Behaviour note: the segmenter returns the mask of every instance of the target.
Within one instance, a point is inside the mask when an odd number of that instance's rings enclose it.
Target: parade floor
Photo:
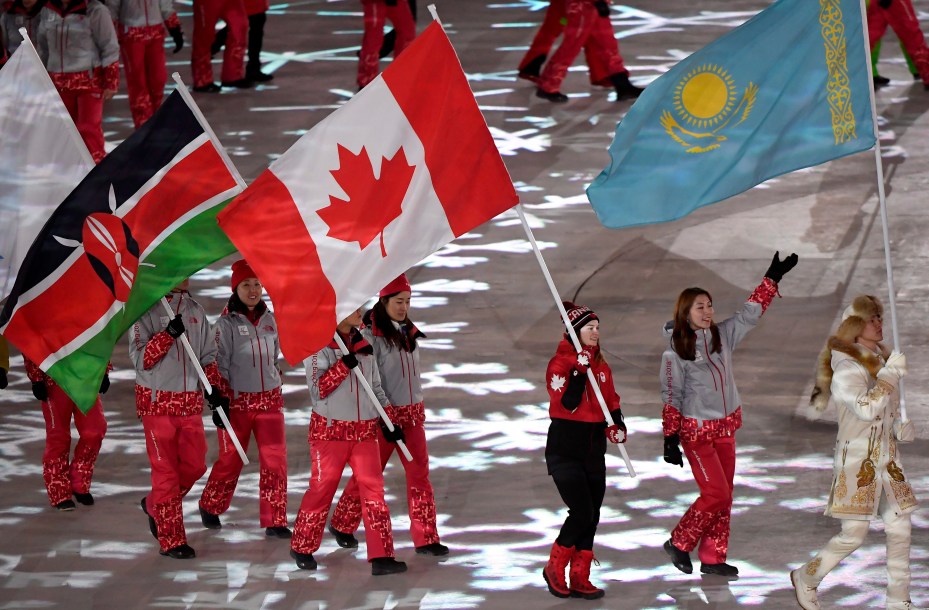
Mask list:
[[[413,318],[429,337],[422,344],[431,468],[441,536],[452,552],[444,559],[416,555],[409,537],[403,470],[395,457],[385,474],[398,558],[410,565],[406,574],[373,578],[361,550],[339,549],[327,533],[314,572],[297,570],[283,540],[267,539],[258,525],[258,464],[254,446],[221,531],[202,529],[196,507],[205,477],[184,502],[188,538],[198,557],[184,561],[161,557],[138,502],[149,490],[149,468],[125,343],[116,346],[112,387],[103,399],[109,427],[93,480],[96,505],[63,514],[49,507],[42,479],[43,419],[18,355],[13,359],[10,385],[0,399],[0,608],[223,608],[285,610],[411,608],[615,608],[626,609],[797,608],[788,575],[838,531],[838,522],[822,515],[832,475],[835,408],[817,423],[804,417],[818,353],[851,296],[868,291],[888,300],[873,155],[870,151],[785,176],[672,223],[615,232],[598,225],[583,189],[604,167],[615,124],[631,106],[604,89],[590,87],[581,57],[563,85],[571,102],[558,106],[539,99],[514,70],[544,14],[543,0],[445,0],[437,6],[524,205],[524,209],[561,295],[594,308],[601,320],[601,341],[613,369],[630,433],[627,447],[638,475],[631,479],[614,447],[608,453],[608,486],[596,543],[592,580],[608,591],[600,601],[558,600],[547,592],[540,573],[565,511],[542,460],[548,421],[544,371],[562,332],[557,310],[515,212],[506,213],[449,245],[412,270]],[[738,348],[734,362],[746,420],[739,437],[729,561],[741,569],[739,580],[683,575],[670,565],[660,546],[697,493],[692,474],[661,461],[662,443],[658,370],[663,344],[660,331],[681,288],[698,285],[711,291],[719,320],[736,311],[761,278],[775,249],[801,257],[758,327]],[[251,182],[279,153],[353,95],[362,22],[358,0],[304,0],[271,7],[263,55],[276,79],[253,90],[195,97],[245,179]],[[911,78],[892,34],[885,40],[880,72],[894,80],[877,94],[902,347],[910,359],[905,400],[920,440],[902,448],[905,467],[918,497],[929,502],[929,258],[926,190],[929,183],[929,92]],[[687,55],[738,25],[768,3],[763,0],[640,1],[613,6],[613,22],[634,82],[645,85]],[[884,607],[884,535],[878,522],[864,544],[819,587],[823,608]],[[291,522],[308,483],[308,400],[303,369],[284,366]],[[916,607],[929,607],[929,514],[924,507],[913,514],[912,595]],[[195,276],[190,290],[211,314],[218,315],[228,295],[230,258]],[[127,137],[132,125],[124,92],[105,107],[108,145]],[[189,82],[189,45],[168,66]],[[187,38],[192,31],[190,4],[179,5]],[[216,438],[208,417],[209,464],[216,456]],[[420,2],[418,29],[430,19]]]

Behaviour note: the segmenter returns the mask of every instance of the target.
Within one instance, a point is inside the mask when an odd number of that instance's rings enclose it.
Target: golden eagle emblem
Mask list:
[[[720,132],[729,127],[734,127],[746,120],[753,108],[758,90],[756,85],[749,83],[737,103],[738,92],[733,78],[726,70],[716,64],[704,64],[694,68],[683,77],[674,90],[674,110],[680,122],[667,109],[661,114],[660,123],[671,138],[684,147],[688,153],[704,153],[718,148],[728,138]]]

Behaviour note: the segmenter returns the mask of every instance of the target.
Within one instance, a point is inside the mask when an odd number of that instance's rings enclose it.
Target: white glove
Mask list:
[[[897,440],[904,443],[913,442],[916,437],[915,427],[912,420],[904,420],[906,421],[897,420],[894,425],[894,434]]]
[[[902,353],[897,351],[893,351],[887,360],[884,366],[877,374],[877,378],[886,382],[895,388],[897,388],[899,381],[907,374],[906,356]]]

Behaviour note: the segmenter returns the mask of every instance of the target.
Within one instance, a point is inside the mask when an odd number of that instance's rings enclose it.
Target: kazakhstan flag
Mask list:
[[[611,162],[587,189],[588,197],[602,225],[618,228],[675,220],[703,206],[724,200],[772,177],[871,148],[875,142],[871,113],[869,60],[864,41],[860,0],[778,0],[745,24],[688,57],[648,87],[617,127],[610,150]]]

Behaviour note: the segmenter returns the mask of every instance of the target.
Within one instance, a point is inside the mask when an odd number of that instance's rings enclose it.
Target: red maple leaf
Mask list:
[[[330,172],[348,197],[348,201],[330,195],[330,205],[318,211],[319,216],[329,227],[328,236],[347,242],[357,241],[362,250],[380,233],[381,257],[387,257],[382,234],[386,226],[402,213],[401,205],[411,181],[416,166],[408,164],[402,146],[391,159],[382,156],[380,175],[376,178],[367,152],[363,146],[357,156],[340,144],[338,148],[340,167]]]

